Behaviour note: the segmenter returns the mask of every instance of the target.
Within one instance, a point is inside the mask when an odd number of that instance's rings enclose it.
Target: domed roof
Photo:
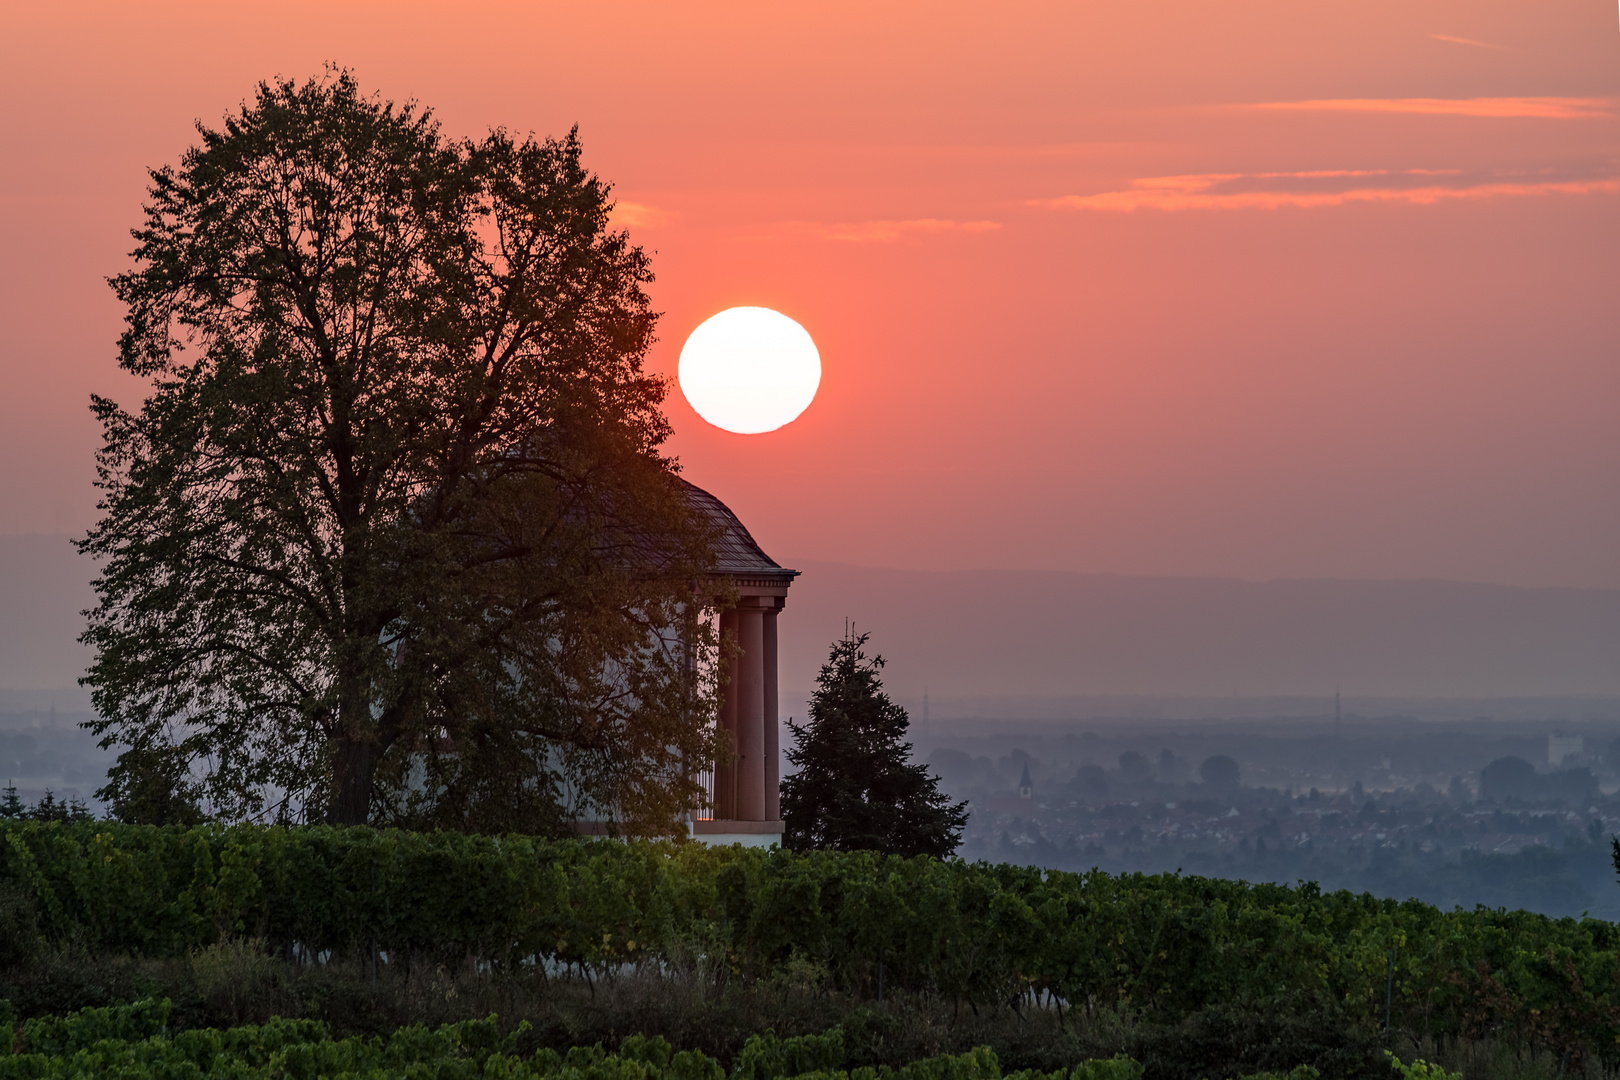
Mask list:
[[[717,571],[735,576],[781,578],[785,583],[798,575],[799,571],[784,568],[764,552],[735,513],[714,495],[682,478],[689,500],[693,506],[705,512],[720,531],[717,547],[718,562]]]

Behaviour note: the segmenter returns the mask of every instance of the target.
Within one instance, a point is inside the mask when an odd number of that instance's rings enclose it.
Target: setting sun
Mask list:
[[[799,417],[814,399],[821,377],[820,355],[808,332],[798,322],[766,307],[736,307],[723,311],[700,324],[689,337],[679,357],[678,379],[684,394],[696,412],[712,425],[737,434],[757,434],[775,430]]]

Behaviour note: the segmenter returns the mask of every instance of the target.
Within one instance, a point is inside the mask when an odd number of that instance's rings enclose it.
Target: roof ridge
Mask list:
[[[765,553],[738,516],[716,496],[682,477],[677,477],[684,486],[691,505],[705,513],[721,533],[717,545],[717,569],[724,573],[797,575],[797,571],[786,569]]]

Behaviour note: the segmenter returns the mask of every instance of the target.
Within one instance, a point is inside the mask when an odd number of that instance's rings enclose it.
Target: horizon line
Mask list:
[[[1620,585],[1531,585],[1458,578],[1428,577],[1357,577],[1322,575],[1284,576],[1265,578],[1244,577],[1236,574],[1190,573],[1154,573],[1101,570],[1058,569],[1038,567],[994,567],[922,568],[854,563],[836,559],[789,559],[779,563],[789,569],[808,564],[845,567],[851,569],[900,573],[933,574],[1058,574],[1077,577],[1098,577],[1167,580],[1235,582],[1258,585],[1327,582],[1361,584],[1430,584],[1463,585],[1531,591],[1600,592],[1620,593]]]

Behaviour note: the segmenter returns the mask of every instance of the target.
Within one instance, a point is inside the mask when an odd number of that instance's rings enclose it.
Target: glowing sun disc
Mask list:
[[[678,381],[685,396],[696,412],[707,422],[733,433],[754,434],[776,430],[800,416],[815,397],[821,375],[820,356],[808,332],[796,321],[771,309],[759,307],[734,307],[716,314],[698,326],[687,339],[679,358]]]

